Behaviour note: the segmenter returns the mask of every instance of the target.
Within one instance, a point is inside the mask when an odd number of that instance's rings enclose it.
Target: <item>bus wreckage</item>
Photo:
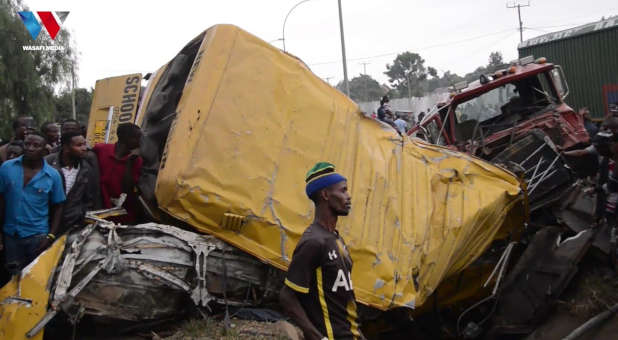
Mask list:
[[[391,312],[417,316],[433,308],[474,302],[493,294],[505,273],[514,244],[523,233],[527,212],[525,195],[519,179],[512,173],[473,156],[398,134],[394,129],[363,114],[355,103],[312,73],[303,62],[234,26],[221,24],[210,28],[187,44],[178,55],[150,76],[147,88],[140,90],[141,101],[131,120],[142,126],[144,170],[140,183],[141,201],[154,222],[133,226],[118,225],[106,220],[106,216],[122,213],[122,207],[87,214],[89,224],[62,237],[0,290],[0,338],[20,339],[29,338],[42,339],[44,328],[58,313],[66,313],[74,323],[84,315],[141,322],[173,316],[193,305],[208,308],[214,304],[256,306],[275,301],[296,243],[313,216],[313,204],[304,195],[303,173],[318,160],[332,162],[348,178],[353,201],[351,215],[340,220],[339,230],[349,246],[355,265],[352,277],[357,299],[367,320]],[[113,143],[112,127],[118,122],[119,107],[128,85],[133,85],[133,75],[98,80],[91,112],[89,133]],[[100,122],[98,111],[109,117]]]

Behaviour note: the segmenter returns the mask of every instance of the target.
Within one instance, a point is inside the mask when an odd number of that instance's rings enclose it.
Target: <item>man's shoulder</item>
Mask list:
[[[59,152],[55,152],[50,154],[45,157],[45,160],[50,166],[55,167],[58,165],[59,159]]]
[[[305,243],[313,245],[320,246],[325,245],[328,239],[332,237],[331,233],[330,233],[320,226],[314,223],[307,227],[303,233],[299,242],[299,243]]]
[[[4,171],[8,171],[10,169],[14,167],[20,162],[21,158],[22,157],[19,157],[14,159],[8,160],[2,163],[1,167],[0,165],[0,170]]]
[[[97,143],[92,149],[93,152],[98,154],[101,153],[112,153],[114,152],[115,144],[101,143]]]
[[[43,169],[43,171],[48,175],[54,180],[61,180],[60,174],[59,174],[58,170],[48,163],[46,159],[44,162]]]

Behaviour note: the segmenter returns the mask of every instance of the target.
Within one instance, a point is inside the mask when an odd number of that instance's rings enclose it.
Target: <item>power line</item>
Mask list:
[[[444,43],[435,44],[413,49],[413,50],[418,51],[424,51],[435,48],[446,46],[450,46],[471,41],[481,39],[487,37],[496,35],[511,31],[514,29],[510,28],[509,29],[490,33],[486,34],[455,41]],[[398,52],[393,52],[364,57],[360,57],[347,59],[349,61],[359,61],[384,57],[397,55],[401,53],[400,51]],[[342,60],[335,60],[337,61],[318,62],[309,64],[309,66],[315,66],[329,64],[340,63]]]
[[[530,7],[530,2],[528,1],[527,5],[522,5],[520,4],[509,6],[508,3],[507,3],[506,7],[511,9],[516,8],[517,8],[518,12],[519,24],[520,38],[520,42],[523,42],[523,23],[521,19],[521,7]]]

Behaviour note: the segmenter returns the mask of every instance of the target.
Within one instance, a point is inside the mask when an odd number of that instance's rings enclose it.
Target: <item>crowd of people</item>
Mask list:
[[[377,113],[376,117],[377,119],[390,125],[401,135],[407,134],[407,133],[412,127],[416,125],[416,122],[413,115],[403,114],[398,114],[391,109],[390,105],[390,101],[389,97],[385,95],[381,99],[379,108],[377,109]],[[424,112],[420,112],[418,116],[418,121],[420,122],[424,116]]]
[[[130,123],[120,124],[117,129],[118,142],[111,144],[97,144],[90,148],[87,142],[85,128],[75,120],[66,120],[59,125],[54,123],[44,123],[39,131],[33,127],[33,120],[28,117],[18,117],[13,123],[13,138],[0,148],[0,220],[3,226],[0,247],[6,271],[0,281],[5,281],[9,275],[15,275],[49,246],[57,238],[73,228],[83,227],[87,211],[112,208],[123,193],[127,195],[124,206],[128,214],[116,217],[116,222],[133,225],[142,218],[137,205],[139,195],[136,184],[140,176],[142,160],[138,153],[142,134],[138,126]]]

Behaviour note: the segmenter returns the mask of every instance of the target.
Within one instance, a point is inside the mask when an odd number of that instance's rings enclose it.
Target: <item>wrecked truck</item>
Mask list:
[[[550,205],[564,196],[578,174],[590,174],[590,167],[583,163],[564,159],[559,154],[560,150],[568,150],[588,145],[589,137],[585,129],[581,115],[577,114],[564,101],[570,91],[561,67],[548,62],[544,57],[535,59],[532,55],[514,61],[491,74],[482,74],[478,80],[471,83],[463,82],[453,85],[448,101],[436,106],[409,134],[418,136],[430,142],[474,155],[492,163],[501,164],[522,176],[527,184],[531,212]]]
[[[303,173],[317,161],[330,161],[348,178],[352,197],[352,214],[341,220],[338,229],[348,245],[355,264],[352,279],[359,304],[377,312],[399,309],[420,311],[437,289],[441,289],[440,303],[453,304],[479,294],[496,262],[508,243],[518,238],[524,225],[526,206],[519,179],[511,172],[465,153],[400,136],[395,130],[365,116],[354,102],[312,73],[305,63],[233,25],[217,25],[203,32],[185,46],[176,57],[149,76],[148,86],[140,93],[141,101],[133,120],[142,126],[144,168],[139,183],[140,201],[154,223],[125,227],[105,221],[99,214],[89,214],[92,224],[63,238],[0,291],[1,306],[0,330],[22,338],[26,334],[39,338],[45,325],[60,309],[78,319],[80,315],[140,321],[167,316],[183,304],[172,298],[176,293],[205,308],[211,303],[254,305],[275,297],[297,241],[313,217],[313,206],[304,193]],[[105,113],[105,100],[115,94],[96,95],[92,107]],[[97,135],[109,137],[110,124],[101,123]],[[109,123],[122,111],[108,104]],[[469,272],[473,277],[462,289],[460,280]],[[41,283],[25,290],[23,284],[33,280]],[[121,86],[115,95],[124,96]],[[145,292],[156,292],[148,299]]]

